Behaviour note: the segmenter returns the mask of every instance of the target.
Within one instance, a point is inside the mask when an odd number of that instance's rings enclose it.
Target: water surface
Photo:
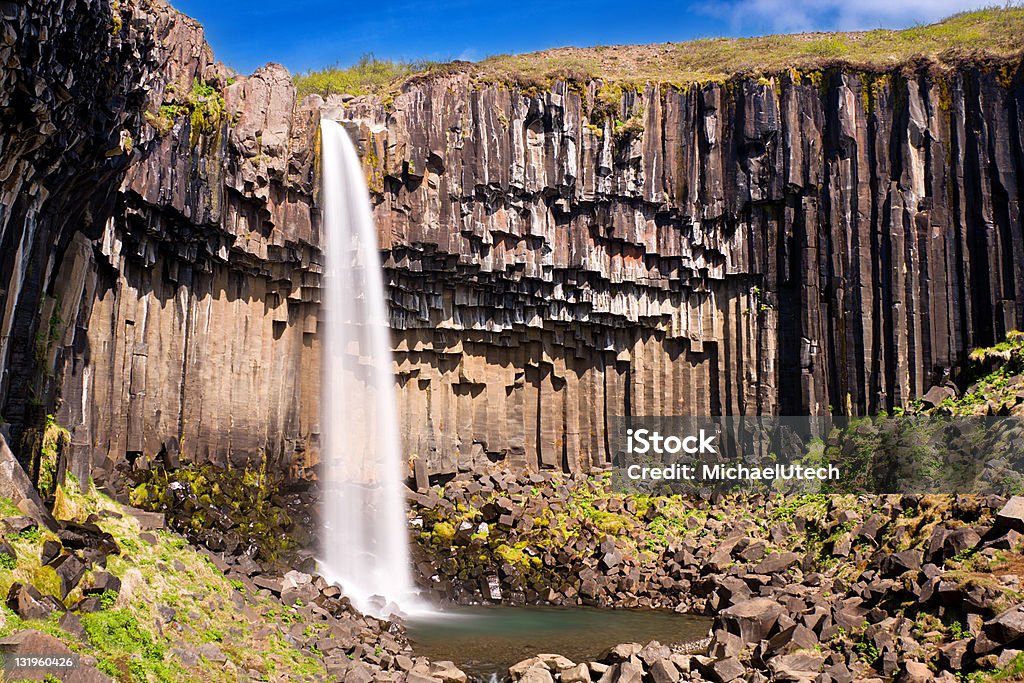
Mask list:
[[[501,681],[509,666],[539,653],[559,653],[575,662],[592,661],[612,645],[630,642],[646,643],[655,640],[667,645],[684,643],[706,637],[711,623],[710,618],[652,610],[610,610],[591,608],[479,606],[456,608],[440,617],[408,620],[408,631],[416,654],[435,660],[450,660],[476,679],[486,681],[495,673]]]

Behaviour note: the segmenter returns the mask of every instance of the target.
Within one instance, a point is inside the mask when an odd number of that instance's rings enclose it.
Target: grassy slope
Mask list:
[[[92,513],[103,517],[96,523],[116,539],[123,553],[108,558],[108,570],[122,580],[122,593],[101,612],[81,615],[88,637],[85,643],[57,627],[57,616],[45,621],[24,621],[0,604],[0,638],[25,628],[34,628],[58,637],[74,651],[96,657],[102,670],[121,681],[231,681],[246,678],[245,671],[255,670],[267,681],[318,681],[327,676],[321,660],[306,655],[289,645],[282,636],[300,617],[277,601],[250,596],[247,606],[263,616],[252,625],[239,607],[241,596],[219,570],[175,533],[156,531],[157,544],[151,545],[139,537],[142,532],[135,518],[121,514],[120,505],[97,493],[83,495],[72,491],[66,495],[59,494],[57,509],[62,518],[84,519]],[[51,567],[41,567],[39,559],[43,541],[54,536],[47,531],[36,530],[11,540],[19,556],[15,568],[0,568],[0,597],[5,597],[14,581],[31,582],[41,593],[58,597],[59,581]],[[227,664],[200,660],[197,666],[186,666],[171,652],[177,648],[193,652],[205,644],[214,644],[227,658]],[[81,588],[75,588],[64,603],[71,606],[81,595]],[[177,616],[169,621],[159,608],[172,608]],[[0,515],[10,507],[8,501],[0,500]],[[83,580],[81,586],[90,586],[91,572]]]
[[[300,95],[342,93],[356,94],[392,93],[411,78],[463,71],[484,82],[499,82],[530,87],[545,86],[560,78],[583,82],[597,78],[623,85],[656,82],[683,86],[691,83],[726,80],[734,76],[773,74],[790,69],[813,70],[843,63],[869,71],[887,71],[922,59],[954,65],[964,60],[1006,59],[1020,56],[1024,50],[1024,7],[1001,9],[988,9],[958,14],[935,24],[896,31],[879,29],[865,32],[792,34],[749,38],[714,38],[675,43],[577,48],[567,47],[520,55],[498,55],[474,64],[463,62],[436,64],[390,62],[369,57],[348,68],[333,67],[295,76]]]

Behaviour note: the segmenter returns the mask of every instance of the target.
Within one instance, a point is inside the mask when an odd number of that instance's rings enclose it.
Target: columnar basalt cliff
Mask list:
[[[128,3],[35,1],[3,7],[0,161],[0,408],[6,433],[25,461],[33,428],[51,411],[72,431],[71,469],[80,475],[110,470],[131,453],[232,463],[266,456],[279,468],[299,469],[317,462],[319,372],[317,322],[320,268],[316,157],[320,115],[346,120],[361,145],[387,261],[406,450],[420,476],[487,467],[495,460],[516,471],[589,469],[608,463],[607,417],[625,414],[732,414],[871,413],[897,406],[953,377],[972,346],[989,344],[1024,321],[1024,241],[1019,212],[1024,152],[1022,63],[975,60],[895,66],[887,74],[842,67],[688,85],[617,89],[599,81],[557,81],[549,88],[511,86],[474,77],[471,67],[411,80],[394,98],[297,97],[288,72],[270,64],[249,77],[236,77],[214,61],[199,26],[155,0]]]
[[[1024,322],[1024,240],[1019,211],[1023,91],[1019,61],[999,68],[970,65],[944,72],[929,66],[871,75],[841,68],[679,88],[653,87],[623,93],[616,108],[601,110],[599,86],[558,83],[549,92],[529,93],[500,86],[477,86],[464,75],[418,83],[394,99],[393,110],[354,102],[336,113],[362,123],[361,131],[392,281],[392,309],[409,449],[439,471],[480,466],[487,457],[507,456],[516,468],[585,468],[608,463],[607,418],[627,414],[871,414],[897,407],[955,376],[971,347],[989,344]]]
[[[283,68],[269,65],[250,77],[233,78],[213,57],[199,25],[158,1],[116,2],[41,1],[4,6],[1,164],[4,190],[0,227],[0,410],[4,431],[29,465],[32,429],[51,411],[72,430],[70,465],[79,477],[110,470],[131,454],[186,456],[220,463],[266,457],[281,468],[303,463],[317,429],[318,366],[315,343],[319,261],[312,210],[313,156],[317,122],[312,110],[296,109],[291,78]]]

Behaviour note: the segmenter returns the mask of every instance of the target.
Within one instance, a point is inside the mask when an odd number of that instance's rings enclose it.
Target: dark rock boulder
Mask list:
[[[1024,635],[1024,605],[1018,605],[1003,612],[984,624],[984,633],[993,641],[1001,645],[1008,645],[1016,641]]]
[[[770,554],[766,557],[753,568],[753,573],[758,574],[773,574],[785,571],[800,563],[800,556],[792,552],[778,552]]]
[[[1012,496],[999,511],[996,516],[997,526],[996,528],[1001,530],[1010,529],[1019,532],[1024,533],[1024,496]]]
[[[773,628],[783,612],[783,608],[774,600],[767,598],[754,598],[735,605],[721,612],[719,619],[726,631],[741,638],[744,643],[754,643],[766,638],[771,634]]]
[[[64,549],[60,542],[48,539],[43,544],[40,556],[40,561],[43,566],[52,566],[55,561],[60,557]]]
[[[82,591],[87,595],[101,595],[108,592],[119,593],[121,589],[121,582],[119,578],[105,571],[94,573],[92,579],[92,585]]]
[[[8,562],[17,562],[17,553],[14,547],[10,544],[0,538],[0,555],[9,558]]]
[[[61,599],[66,598],[70,592],[76,588],[85,574],[88,568],[86,564],[76,555],[72,553],[68,553],[63,555],[54,562],[53,567],[60,580],[60,595]]]
[[[12,635],[0,640],[0,655],[44,655],[56,657],[72,654],[71,650],[58,639],[50,635],[29,629]],[[57,667],[31,669],[31,680],[58,680],[64,683],[114,683],[114,681],[96,668],[95,659],[83,657],[77,666],[69,669]]]
[[[32,620],[45,619],[55,611],[52,603],[44,598],[33,585],[16,582],[11,587],[8,593],[6,601],[7,607],[24,619]]]

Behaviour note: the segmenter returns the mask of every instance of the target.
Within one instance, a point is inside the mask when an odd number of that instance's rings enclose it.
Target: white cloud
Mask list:
[[[899,28],[933,22],[958,12],[992,6],[994,0],[728,0],[721,2],[703,2],[693,6],[698,12],[730,21],[734,33],[763,33],[844,30],[866,30],[878,28]]]

